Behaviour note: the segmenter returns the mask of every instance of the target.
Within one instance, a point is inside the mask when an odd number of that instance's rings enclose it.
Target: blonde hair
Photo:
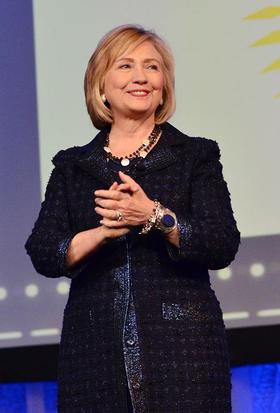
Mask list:
[[[164,78],[163,95],[163,104],[158,107],[155,114],[155,120],[156,124],[161,124],[167,121],[174,112],[175,108],[174,75],[174,61],[171,51],[165,42],[153,31],[145,30],[142,26],[136,25],[124,25],[115,28],[109,32],[102,38],[90,59],[87,68],[84,79],[84,87],[87,109],[93,124],[98,129],[102,129],[109,123],[113,123],[113,117],[112,112],[106,103],[104,103],[101,96],[104,91],[104,79],[107,72],[112,66],[117,58],[125,52],[130,52],[145,41],[149,41],[161,56],[163,64],[163,74]]]

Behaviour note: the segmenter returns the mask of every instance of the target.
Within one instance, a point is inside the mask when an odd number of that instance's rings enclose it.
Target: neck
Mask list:
[[[154,116],[148,118],[143,120],[124,118],[126,119],[116,119],[112,125],[110,133],[110,142],[118,141],[120,138],[122,141],[127,140],[132,140],[137,141],[143,139],[148,136],[149,136],[153,129],[155,124]]]

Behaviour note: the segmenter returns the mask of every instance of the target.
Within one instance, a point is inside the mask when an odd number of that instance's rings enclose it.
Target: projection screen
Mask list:
[[[211,272],[211,281],[222,307],[227,328],[280,323],[279,287],[280,263],[279,253],[280,235],[279,154],[280,150],[279,133],[280,90],[279,73],[280,39],[279,35],[280,7],[269,7],[266,1],[246,2],[239,0],[228,2],[221,0],[202,1],[192,0],[171,2],[166,0],[140,3],[135,1],[105,2],[90,0],[79,2],[66,0],[54,1],[34,0],[28,9],[20,6],[25,14],[23,26],[13,33],[21,36],[16,42],[22,61],[26,58],[24,75],[25,83],[18,80],[17,89],[21,105],[28,105],[29,115],[17,120],[25,132],[21,139],[5,143],[4,147],[14,145],[24,156],[25,162],[17,170],[18,158],[7,159],[8,148],[2,154],[1,175],[9,176],[11,163],[20,177],[13,183],[19,188],[17,197],[9,196],[8,184],[3,185],[2,192],[10,202],[2,205],[5,216],[1,218],[3,251],[0,290],[1,322],[0,347],[59,342],[63,310],[71,282],[67,279],[46,279],[36,273],[22,248],[38,213],[52,167],[51,159],[59,149],[88,143],[96,134],[86,111],[83,92],[83,78],[87,63],[100,38],[110,29],[120,24],[135,23],[154,30],[168,42],[175,56],[177,110],[170,122],[190,136],[202,136],[214,139],[220,144],[224,176],[229,186],[233,208],[242,236],[240,250],[234,263],[226,269]],[[17,228],[17,235],[11,227],[18,219],[21,223]],[[8,64],[0,69],[3,76],[9,69]],[[15,107],[11,105],[9,114],[12,118]],[[4,134],[9,127],[8,123],[2,126]],[[28,101],[34,86],[34,99]],[[29,198],[23,205],[21,197]]]

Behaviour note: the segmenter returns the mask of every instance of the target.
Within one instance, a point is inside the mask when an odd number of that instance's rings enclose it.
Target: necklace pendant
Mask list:
[[[121,165],[124,166],[128,166],[130,162],[131,161],[127,158],[123,158],[121,161]]]

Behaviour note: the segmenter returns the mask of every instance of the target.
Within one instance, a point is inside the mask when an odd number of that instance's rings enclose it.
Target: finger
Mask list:
[[[103,198],[95,198],[95,202],[97,206],[107,209],[112,210],[116,210],[118,206],[118,205],[117,201]]]
[[[110,185],[109,191],[113,190],[117,190],[118,184],[115,180],[111,186]],[[96,190],[95,192],[94,190],[94,196],[96,192],[100,190]]]
[[[128,175],[125,174],[121,171],[119,171],[119,175],[123,183],[129,184],[132,192],[136,192],[140,190],[140,186]]]
[[[121,183],[120,185],[119,183],[117,190],[120,191],[132,191],[130,184],[126,183]]]
[[[99,198],[102,198],[114,200],[119,200],[124,199],[129,197],[129,195],[116,190],[97,190],[93,193]]]
[[[126,224],[122,221],[112,220],[107,218],[103,218],[100,222],[101,224],[109,228],[121,228],[126,226]]]
[[[102,217],[107,218],[113,220],[115,219],[116,221],[117,216],[116,211],[103,208],[97,207],[95,207],[95,209],[96,213],[102,216]]]
[[[110,187],[109,190],[117,190],[118,184],[116,181],[114,182],[113,183]]]

